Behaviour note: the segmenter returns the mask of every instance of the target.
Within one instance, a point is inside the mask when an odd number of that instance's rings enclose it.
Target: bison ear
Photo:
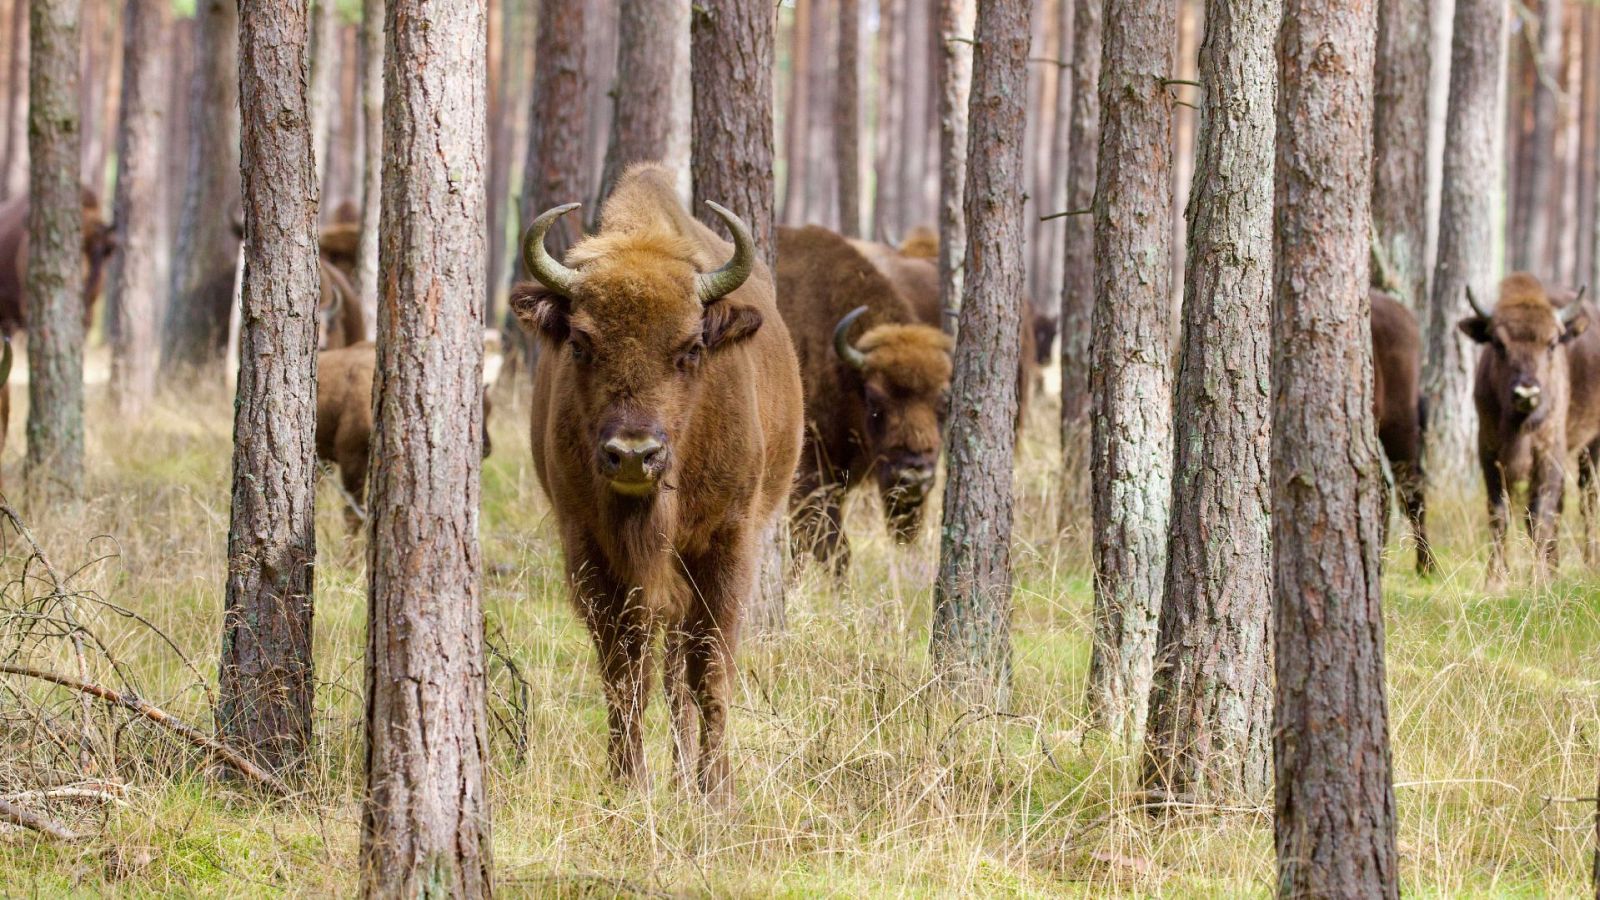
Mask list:
[[[1565,329],[1560,339],[1563,342],[1568,342],[1583,334],[1590,325],[1590,321],[1587,311],[1580,309],[1565,326]]]
[[[703,316],[703,340],[707,349],[713,351],[734,345],[752,336],[761,328],[763,321],[762,313],[753,307],[726,302],[716,302],[705,308]]]
[[[1492,321],[1487,317],[1480,316],[1471,316],[1461,320],[1458,324],[1458,329],[1470,339],[1477,343],[1482,344],[1490,342]]]
[[[512,289],[509,300],[510,307],[528,333],[543,337],[557,344],[564,342],[569,334],[570,301],[536,282],[526,281],[518,284]]]

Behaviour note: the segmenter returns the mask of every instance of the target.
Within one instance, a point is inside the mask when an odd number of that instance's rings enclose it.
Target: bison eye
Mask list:
[[[701,360],[704,348],[703,344],[698,342],[679,353],[676,363],[677,367],[680,372],[688,373],[697,368]]]
[[[568,344],[574,360],[578,363],[583,364],[587,364],[591,359],[591,354],[587,347],[581,342],[577,340],[570,340]]]

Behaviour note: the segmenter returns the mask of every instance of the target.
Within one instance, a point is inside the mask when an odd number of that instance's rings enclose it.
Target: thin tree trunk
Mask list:
[[[672,89],[674,76],[676,27],[683,25],[676,0],[622,0],[619,25],[614,117],[599,199],[603,203],[617,179],[631,164],[661,159],[668,143],[672,124]]]
[[[316,470],[316,313],[320,289],[317,243],[318,191],[308,83],[310,26],[306,4],[297,0],[244,0],[240,13],[241,171],[246,232],[240,361],[235,405],[233,479],[217,724],[224,740],[274,772],[292,771],[310,749],[314,692],[312,648],[313,582],[315,555],[314,477]]]
[[[338,84],[339,55],[338,51],[339,31],[338,15],[333,0],[308,0],[311,6],[311,33],[312,37],[310,81],[313,145],[316,155],[316,169],[320,185],[330,169],[330,154],[334,146],[332,120],[336,102],[335,94]]]
[[[1426,176],[1428,142],[1418,139],[1418,123],[1426,121],[1430,54],[1429,0],[1379,0],[1374,95],[1373,166],[1372,204],[1374,244],[1397,283],[1385,286],[1415,312],[1421,312],[1425,304]]]
[[[172,376],[201,367],[214,367],[223,361],[232,296],[231,283],[238,247],[232,220],[240,202],[239,161],[239,119],[237,65],[237,8],[235,0],[200,0],[196,13],[197,24],[195,58],[189,106],[187,185],[176,250],[172,289],[163,342],[163,373]]]
[[[358,246],[358,263],[356,284],[366,322],[377,322],[378,285],[379,227],[382,197],[384,24],[385,0],[363,0],[361,32],[361,100],[363,143],[361,235]]]
[[[585,56],[586,47],[583,8],[557,0],[539,0],[538,32],[530,115],[529,137],[520,214],[524,226],[546,208],[570,202],[581,202],[586,192],[584,130],[574,124],[586,121]],[[576,216],[558,220],[547,238],[547,245],[558,260],[580,236]],[[520,254],[513,281],[528,277],[520,263]]]
[[[1171,438],[1170,308],[1171,166],[1166,148],[1170,139],[1172,92],[1162,82],[1175,64],[1176,0],[1106,0],[1100,80],[1100,155],[1093,224],[1095,264],[1091,380],[1093,410],[1091,447],[1092,537],[1095,574],[1095,634],[1089,673],[1089,706],[1096,723],[1116,738],[1134,744],[1143,738],[1165,572],[1172,467]]]
[[[130,0],[123,13],[125,30],[120,121],[117,142],[118,169],[114,213],[119,252],[113,257],[109,306],[113,319],[109,329],[112,339],[111,388],[119,416],[125,421],[137,421],[154,393],[158,344],[158,298],[161,283],[157,257],[162,238],[162,197],[160,189],[165,100],[167,95],[165,39],[170,8],[169,0]]]
[[[1424,368],[1424,394],[1428,402],[1429,422],[1424,432],[1425,468],[1439,484],[1456,483],[1471,471],[1474,414],[1471,399],[1471,367],[1476,352],[1455,326],[1469,311],[1464,291],[1470,287],[1480,297],[1490,297],[1495,268],[1494,235],[1495,198],[1500,194],[1500,152],[1491,136],[1501,133],[1497,124],[1505,7],[1493,0],[1457,0],[1452,48],[1451,81],[1442,184],[1439,243],[1431,293],[1427,332],[1428,351]]]
[[[1574,254],[1572,281],[1582,284],[1593,284],[1594,260],[1592,241],[1596,218],[1596,176],[1600,169],[1600,79],[1600,6],[1580,5],[1573,12],[1578,20],[1579,49],[1574,53],[1578,58],[1578,76],[1575,88],[1578,119],[1575,183],[1576,214],[1572,244]]]
[[[191,122],[190,104],[196,59],[197,23],[193,17],[174,18],[170,31],[166,105],[161,174],[162,232],[160,250],[161,289],[157,296],[157,317],[162,329],[169,319],[172,302],[171,288],[175,281],[178,264],[176,253],[183,209],[187,191],[184,178],[190,153],[188,144]],[[158,337],[158,348],[164,337],[164,330]]]
[[[663,156],[670,170],[678,174],[678,186],[682,201],[687,205],[691,200],[692,88],[690,50],[691,41],[689,24],[691,15],[691,0],[671,0],[674,15],[673,26],[674,41],[673,48],[672,124]]]
[[[14,0],[10,25],[10,49],[8,63],[8,91],[3,154],[0,154],[0,174],[6,197],[14,196],[25,189],[28,168],[26,135],[28,115],[27,111],[29,36],[29,11],[32,0]]]
[[[840,230],[844,236],[854,238],[861,236],[859,165],[859,43],[860,33],[859,0],[839,0],[837,81],[834,87],[834,133],[835,163]]]
[[[1172,241],[1170,246],[1169,311],[1175,332],[1181,328],[1183,293],[1185,284],[1186,242],[1185,210],[1190,196],[1195,164],[1195,142],[1198,112],[1188,107],[1175,104],[1172,113],[1172,140],[1173,156],[1171,194],[1172,211],[1171,215]],[[1198,48],[1201,30],[1202,0],[1178,0],[1178,47],[1173,78],[1192,83],[1198,79]],[[1194,88],[1175,84],[1170,90],[1187,92],[1174,96],[1192,98],[1197,104],[1200,100]]]
[[[905,110],[905,88],[902,70],[902,59],[904,52],[904,24],[908,0],[880,0],[880,24],[879,29],[880,61],[878,75],[876,133],[875,137],[873,235],[878,241],[897,241],[904,237],[905,230],[901,196],[899,142]]]
[[[1064,476],[1082,460],[1078,437],[1088,419],[1091,322],[1096,288],[1094,230],[1095,219],[1090,213],[1095,199],[1100,133],[1100,104],[1098,86],[1100,78],[1103,4],[1097,0],[1068,0],[1074,4],[1072,78],[1072,98],[1063,261],[1063,280],[1058,327],[1061,374],[1061,441]]]
[[[1066,211],[1071,160],[1073,25],[1076,3],[1072,0],[1057,0],[1055,31],[1057,35],[1057,80],[1047,163],[1047,189],[1036,208],[1041,217]],[[1067,224],[1064,217],[1038,223],[1039,242],[1035,254],[1048,269],[1042,280],[1043,289],[1032,294],[1036,312],[1059,325],[1060,303],[1064,277],[1062,248]],[[1047,352],[1051,348],[1039,347],[1036,352]]]
[[[1371,141],[1375,9],[1372,0],[1334,7],[1316,0],[1287,0],[1278,47],[1279,74],[1273,358],[1272,509],[1276,694],[1273,727],[1278,895],[1285,897],[1398,897],[1398,865],[1388,737],[1380,576],[1386,502],[1380,450],[1374,428],[1368,268],[1370,252]]]
[[[100,119],[103,103],[105,53],[98,43],[107,13],[106,0],[79,0],[78,43],[77,47],[79,74],[77,101],[79,105],[78,119],[80,132],[78,170],[81,182],[95,191],[100,184],[93,167],[96,156],[103,165],[105,154],[96,146],[100,139]]]
[[[620,0],[588,0],[585,25],[586,43],[583,83],[587,94],[587,130],[583,140],[584,161],[582,165],[583,193],[578,199],[589,204],[591,210],[598,210],[600,185],[610,132],[614,118],[614,88],[617,70],[620,10]]]
[[[808,53],[805,119],[801,130],[802,150],[806,158],[806,180],[802,183],[798,200],[802,203],[797,224],[818,224],[831,228],[838,228],[834,207],[837,190],[833,148],[834,98],[837,75],[834,51],[837,37],[837,0],[812,0],[806,44]]]
[[[909,0],[901,27],[904,34],[905,52],[902,58],[905,107],[900,122],[900,164],[897,174],[901,181],[899,190],[903,211],[901,222],[902,230],[896,237],[903,238],[905,230],[936,221],[932,210],[937,201],[930,202],[923,189],[931,169],[936,172],[936,160],[931,161],[927,138],[928,124],[934,120],[932,74],[934,70],[932,55],[933,31],[931,3],[927,0]]]
[[[817,0],[796,0],[789,30],[790,75],[784,141],[785,183],[782,217],[785,224],[795,226],[805,225],[810,157],[806,145],[810,104],[809,97],[811,59],[810,44],[814,34],[811,24]]]
[[[1442,173],[1451,63],[1450,52],[1455,0],[1430,0],[1430,60],[1426,136],[1428,147],[1426,168],[1425,251],[1424,265],[1425,291],[1419,303],[1418,318],[1425,328],[1428,320],[1427,307],[1432,289],[1432,279],[1437,257],[1439,216],[1442,190]]]
[[[963,290],[964,256],[966,247],[965,190],[968,137],[968,107],[972,76],[971,30],[974,22],[971,0],[938,0],[938,18],[936,27],[941,42],[938,55],[940,150],[939,268],[942,327],[949,334],[955,335]]]
[[[1562,0],[1542,0],[1539,6],[1538,51],[1531,61],[1533,71],[1532,102],[1532,122],[1528,157],[1519,159],[1519,164],[1527,166],[1529,198],[1524,228],[1519,232],[1521,268],[1550,273],[1552,236],[1550,226],[1554,218],[1555,204],[1553,189],[1557,181],[1556,142],[1559,78],[1562,37]]]
[[[518,137],[518,125],[526,110],[527,97],[523,87],[527,82],[527,54],[524,50],[524,16],[531,16],[521,0],[505,0],[500,4],[499,49],[497,58],[490,61],[499,90],[491,89],[488,128],[490,139],[490,171],[488,193],[489,215],[489,261],[485,286],[485,321],[494,322],[498,299],[507,279],[508,251],[512,242],[507,234],[511,207],[513,161],[526,146]]]
[[[946,485],[930,650],[935,670],[949,687],[977,702],[1003,707],[1009,694],[1012,665],[1010,630],[1012,584],[1010,546],[1013,519],[1012,464],[1014,451],[1020,316],[1025,278],[1023,251],[1023,126],[1031,0],[979,0],[969,112],[968,187],[964,201],[967,224],[967,269],[952,380]]]
[[[1198,136],[1195,189],[1189,199],[1187,281],[1176,407],[1186,412],[1177,420],[1169,551],[1146,748],[1145,782],[1169,796],[1201,802],[1261,802],[1270,793],[1270,398],[1263,388],[1270,375],[1273,169],[1276,63],[1274,51],[1282,0],[1209,0],[1198,68],[1203,113]]]
[[[78,0],[32,0],[30,18],[28,251],[24,291],[29,301],[29,367],[26,470],[28,482],[50,494],[77,496],[82,490],[83,450],[83,380],[82,215],[79,191]]]
[[[368,539],[367,790],[363,805],[360,867],[366,896],[486,898],[491,892],[481,560],[478,534],[481,452],[482,279],[484,270],[485,28],[483,0],[388,0],[386,29],[383,192],[384,224],[381,247],[384,299],[379,308],[371,458],[385,461],[373,471]]]

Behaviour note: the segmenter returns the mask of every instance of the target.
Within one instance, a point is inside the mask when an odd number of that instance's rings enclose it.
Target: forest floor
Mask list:
[[[493,858],[500,893],[510,896],[1267,896],[1274,877],[1270,809],[1191,810],[1158,817],[1136,807],[1137,756],[1087,730],[1083,702],[1091,621],[1086,504],[1058,535],[1053,406],[1035,408],[1018,465],[1014,692],[1004,717],[961,708],[931,690],[926,644],[937,544],[933,526],[909,549],[887,542],[874,503],[857,499],[849,515],[856,562],[845,586],[809,567],[790,593],[788,634],[743,646],[730,729],[738,798],[729,813],[712,813],[673,787],[660,695],[650,708],[648,746],[657,786],[645,794],[622,789],[606,779],[604,711],[588,642],[565,597],[557,541],[528,459],[525,409],[508,397],[495,405],[494,454],[485,464],[482,526],[491,683]],[[1389,689],[1403,890],[1410,896],[1589,895],[1594,806],[1560,799],[1594,795],[1600,711],[1600,575],[1584,575],[1570,532],[1560,579],[1544,589],[1527,586],[1527,547],[1517,546],[1517,587],[1504,594],[1482,594],[1484,519],[1476,479],[1442,490],[1431,518],[1444,572],[1428,582],[1414,577],[1404,528],[1396,519],[1385,588]],[[314,759],[292,777],[298,795],[274,804],[216,773],[184,744],[140,725],[116,733],[128,791],[120,804],[58,802],[52,812],[93,837],[62,845],[14,830],[0,835],[0,895],[353,896],[363,758],[364,540],[346,534],[338,494],[320,486],[316,615],[317,735]],[[88,502],[73,510],[16,501],[47,551],[77,587],[143,616],[163,635],[101,606],[80,613],[149,700],[209,730],[208,697],[195,672],[215,684],[228,515],[231,407],[221,388],[166,396],[143,427],[118,426],[100,386],[90,388]],[[8,679],[0,710],[0,796],[23,788],[19,765],[40,738],[9,714],[46,691]],[[0,560],[5,606],[18,608],[26,549],[7,527]],[[5,464],[8,485],[19,486],[23,412],[16,410]],[[22,662],[71,671],[72,659],[57,643]],[[15,617],[0,632],[14,661]],[[98,715],[108,736],[125,714]]]

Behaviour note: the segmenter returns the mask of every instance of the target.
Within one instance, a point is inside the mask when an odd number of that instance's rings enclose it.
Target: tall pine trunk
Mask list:
[[[622,0],[619,27],[615,110],[599,198],[602,203],[621,174],[632,164],[664,159],[672,128],[672,99],[677,29],[687,24],[681,20],[678,0]]]
[[[481,559],[478,535],[481,451],[482,284],[484,270],[485,100],[484,0],[388,0],[385,63],[382,279],[384,297],[379,309],[371,458],[384,462],[373,471],[368,549],[367,788],[363,806],[360,864],[364,893],[369,896],[486,897],[491,889]]]
[[[4,128],[3,148],[0,148],[0,194],[8,198],[24,188],[25,170],[28,76],[28,23],[31,0],[12,0],[11,15],[8,24],[9,28],[5,117],[0,126]]]
[[[1278,895],[1285,897],[1398,897],[1398,865],[1388,737],[1380,576],[1386,494],[1373,418],[1373,373],[1367,285],[1370,239],[1372,91],[1375,13],[1373,0],[1334,6],[1318,0],[1286,0],[1278,48],[1279,71],[1273,375],[1272,491],[1275,669],[1276,673],[1273,729]]]
[[[1526,155],[1519,155],[1518,165],[1525,168],[1527,197],[1526,218],[1515,237],[1513,257],[1517,268],[1535,271],[1546,277],[1551,275],[1553,235],[1550,226],[1555,217],[1554,187],[1557,182],[1556,141],[1559,84],[1561,61],[1563,0],[1542,0],[1538,5],[1537,50],[1530,53],[1532,115]]]
[[[382,112],[383,102],[384,30],[385,0],[363,0],[360,39],[361,76],[360,81],[364,163],[362,167],[361,214],[361,233],[358,248],[358,265],[356,283],[365,320],[374,323],[377,317],[379,236],[382,184],[383,134]]]
[[[527,153],[525,160],[520,220],[524,227],[540,212],[556,205],[583,201],[586,191],[584,132],[586,101],[585,33],[583,7],[558,0],[540,0],[537,24],[537,54],[535,58]],[[578,217],[566,217],[556,223],[546,241],[558,260],[579,237]],[[516,282],[528,277],[520,264],[520,251],[513,275]]]
[[[32,0],[30,17],[28,150],[29,168],[28,256],[24,292],[29,301],[29,398],[26,464],[28,482],[48,493],[71,496],[81,493],[83,461],[83,330],[82,219],[79,189],[78,0]]]
[[[841,234],[852,238],[861,236],[859,165],[859,41],[860,35],[859,0],[839,0],[837,51],[837,81],[835,88],[833,129],[838,213]]]
[[[1372,215],[1374,246],[1396,283],[1384,285],[1416,313],[1425,309],[1426,186],[1428,142],[1417,127],[1427,119],[1430,48],[1429,0],[1379,0],[1374,95]]]
[[[1176,0],[1106,0],[1100,80],[1100,149],[1093,221],[1095,262],[1091,376],[1092,418],[1091,460],[1092,540],[1095,574],[1095,625],[1089,677],[1089,706],[1096,723],[1116,738],[1137,743],[1143,736],[1166,566],[1172,461],[1171,446],[1170,302],[1171,160],[1168,152],[1173,96],[1162,80],[1170,77],[1176,38]]]
[[[1097,0],[1062,0],[1074,5],[1071,114],[1062,285],[1058,330],[1061,373],[1061,421],[1064,481],[1071,481],[1071,467],[1082,463],[1079,435],[1088,421],[1091,324],[1095,293],[1094,217],[1090,215],[1096,188],[1100,119],[1098,84],[1100,79],[1103,4]]]
[[[1012,661],[1010,630],[1012,580],[1010,546],[1013,517],[1012,475],[1015,433],[1019,320],[1024,301],[1023,212],[1023,126],[1031,0],[979,0],[969,112],[966,274],[952,378],[947,468],[938,576],[935,582],[931,653],[935,670],[950,688],[974,701],[1003,706],[1010,689]]]
[[[938,0],[937,30],[941,41],[938,54],[940,149],[939,266],[942,325],[946,333],[955,334],[963,287],[963,256],[966,246],[966,224],[964,209],[968,135],[968,106],[972,75],[972,55],[969,30],[973,24],[971,0]]]
[[[317,241],[318,184],[307,78],[310,32],[306,5],[296,0],[244,0],[240,17],[241,175],[246,232],[240,360],[235,404],[233,478],[219,691],[219,729],[225,740],[273,770],[288,771],[303,761],[311,742],[313,698],[312,628],[315,549],[316,395],[317,309],[320,287]]]

